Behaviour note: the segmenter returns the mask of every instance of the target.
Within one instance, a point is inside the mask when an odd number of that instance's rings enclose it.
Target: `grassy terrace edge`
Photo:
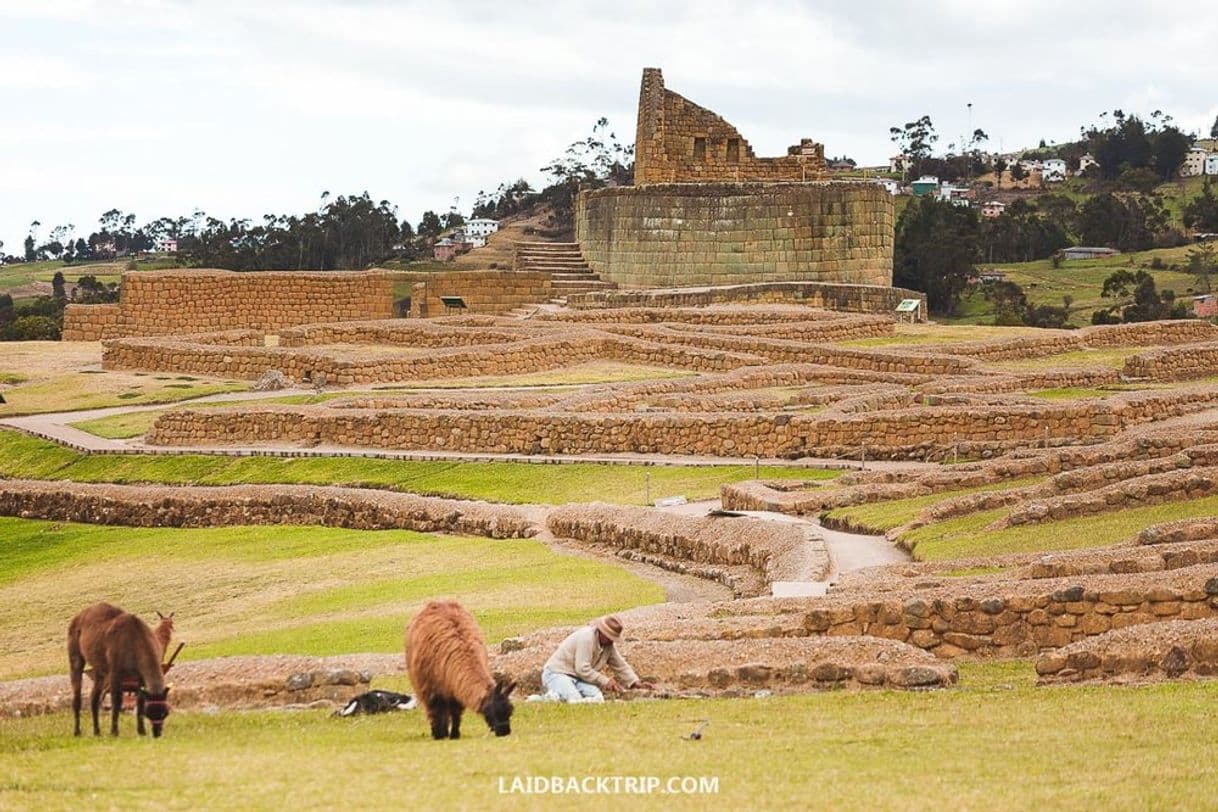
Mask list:
[[[720,485],[755,478],[753,465],[695,466],[651,466],[580,463],[555,465],[531,463],[419,461],[340,457],[333,458],[231,457],[215,455],[87,455],[17,431],[0,429],[0,478],[67,480],[76,482],[193,485],[276,484],[344,485],[512,504],[557,504],[598,501],[619,504],[643,504],[648,493],[652,500],[681,494],[692,500],[717,497]],[[840,471],[804,468],[760,466],[760,476],[771,479],[826,480],[839,476]]]

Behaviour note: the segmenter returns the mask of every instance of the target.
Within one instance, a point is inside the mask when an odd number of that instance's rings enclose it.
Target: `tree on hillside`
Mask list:
[[[1023,324],[1023,314],[1027,307],[1027,300],[1023,289],[1017,284],[1008,280],[987,283],[982,286],[982,295],[993,304],[995,312],[995,325],[1002,326],[1017,326]]]
[[[1068,235],[1074,233],[1076,228],[1077,208],[1075,201],[1066,195],[1056,194],[1041,195],[1036,200],[1036,208],[1043,218],[1057,226],[1063,233]]]
[[[42,224],[36,220],[31,223],[29,231],[24,241],[24,257],[27,262],[31,262],[38,259],[36,248],[37,242],[37,230]]]
[[[1128,115],[1119,109],[1113,111],[1109,120],[1109,113],[1100,114],[1101,123],[1083,130],[1084,137],[1099,166],[1101,179],[1112,181],[1131,169],[1152,169],[1164,180],[1175,177],[1194,139],[1172,124],[1172,117],[1155,110],[1147,121],[1136,115]]]
[[[1048,258],[1057,251],[1069,245],[1070,240],[1064,228],[1049,218],[1042,216],[1021,200],[1017,200],[997,218],[981,220],[981,255],[985,262],[1021,262]]]
[[[1077,224],[1078,235],[1082,244],[1111,247],[1122,251],[1143,250],[1153,247],[1157,236],[1166,230],[1169,222],[1169,216],[1160,199],[1154,196],[1138,195],[1119,197],[1110,193],[1103,193],[1087,199],[1078,209]]]
[[[906,171],[913,170],[916,174],[919,170],[921,162],[932,156],[934,143],[938,141],[939,136],[935,133],[933,123],[928,115],[924,115],[915,121],[905,123],[903,127],[890,127],[890,138],[898,147],[902,155],[907,158]]]
[[[1177,173],[1184,162],[1193,143],[1194,139],[1173,126],[1168,126],[1153,137],[1152,148],[1154,169],[1162,180],[1166,181],[1172,179]]]
[[[1216,116],[1215,120],[1211,128],[1210,133],[1210,138],[1218,138],[1218,116]]]
[[[1218,274],[1218,253],[1213,244],[1206,243],[1197,246],[1189,251],[1187,271],[1195,276],[1198,290],[1205,293],[1210,293],[1212,288],[1211,283],[1211,278]]]
[[[896,226],[894,258],[894,284],[926,292],[929,307],[933,312],[953,314],[958,310],[959,300],[980,254],[979,241],[980,229],[976,213],[971,209],[925,197],[909,205],[902,214]]]
[[[1011,165],[1011,176],[1013,181],[1023,181],[1027,176],[1027,172],[1018,160]]]
[[[1173,292],[1166,290],[1158,292],[1153,276],[1144,270],[1133,271],[1122,269],[1112,274],[1104,281],[1101,297],[1119,300],[1116,304],[1094,312],[1092,318],[1094,324],[1139,322],[1163,319],[1188,318],[1187,309],[1183,302],[1177,303]]]
[[[84,275],[79,278],[77,284],[72,293],[72,301],[87,304],[98,304],[118,301],[119,292],[118,285],[114,283],[102,284],[94,275]]]
[[[443,225],[441,219],[434,211],[428,210],[423,215],[417,228],[417,232],[420,237],[435,238],[443,231]]]
[[[573,223],[575,197],[581,189],[593,189],[611,185],[628,185],[633,182],[634,146],[621,144],[610,129],[608,118],[601,117],[595,124],[590,135],[584,139],[570,144],[562,156],[553,160],[540,170],[551,177],[551,185],[543,189],[539,197],[552,206],[556,226],[569,227]]]
[[[52,294],[55,299],[60,300],[66,299],[65,279],[62,271],[56,271],[52,280]]]
[[[1200,194],[1185,205],[1182,210],[1182,218],[1184,225],[1188,228],[1193,228],[1203,232],[1218,232],[1218,198],[1213,189],[1208,175],[1204,181]]]

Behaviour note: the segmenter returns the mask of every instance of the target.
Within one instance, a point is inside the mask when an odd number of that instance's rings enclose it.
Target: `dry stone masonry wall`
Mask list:
[[[588,265],[604,279],[629,288],[708,286],[793,281],[890,286],[892,281],[893,207],[891,196],[880,186],[868,183],[820,182],[792,184],[671,184],[611,188],[581,192],[576,205],[576,236]]]
[[[219,487],[138,486],[11,480],[0,480],[0,515],[49,520],[146,527],[200,527],[273,524],[320,525],[365,530],[406,529],[424,532],[443,532],[503,538],[532,537],[538,530],[522,511],[506,506],[356,488],[285,485],[250,485]]]
[[[568,306],[578,310],[613,308],[699,308],[717,305],[789,305],[793,304],[844,312],[891,314],[903,299],[916,299],[921,301],[919,312],[924,321],[926,312],[925,293],[877,284],[835,284],[803,281],[776,283],[747,283],[724,286],[645,290],[596,291],[568,297]]]
[[[393,317],[393,282],[387,272],[237,272],[203,269],[183,271],[145,271],[124,273],[118,305],[69,305],[65,310],[64,340],[97,340],[111,337],[201,333],[240,328],[270,331],[308,323],[353,320],[384,319]]]
[[[814,180],[827,174],[823,145],[804,139],[783,157],[759,159],[738,130],[720,116],[665,88],[662,72],[656,68],[645,68],[641,82],[635,147],[634,181],[637,185],[676,182],[726,180],[796,181]]]

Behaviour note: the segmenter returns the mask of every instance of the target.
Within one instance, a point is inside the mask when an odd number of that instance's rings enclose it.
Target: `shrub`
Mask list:
[[[4,338],[11,341],[60,340],[60,326],[54,318],[34,315],[32,316],[21,316],[10,323],[4,330]]]

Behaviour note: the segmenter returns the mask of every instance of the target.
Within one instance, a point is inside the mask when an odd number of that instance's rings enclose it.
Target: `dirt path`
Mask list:
[[[825,594],[839,574],[869,567],[911,561],[910,556],[884,537],[849,533],[826,528],[814,519],[767,511],[738,511],[743,515],[761,520],[808,525],[815,528],[829,555],[830,565],[827,575],[821,580],[775,582],[771,587],[774,597],[787,597]],[[709,510],[721,507],[717,499],[660,508],[666,510],[692,516],[704,516]]]

